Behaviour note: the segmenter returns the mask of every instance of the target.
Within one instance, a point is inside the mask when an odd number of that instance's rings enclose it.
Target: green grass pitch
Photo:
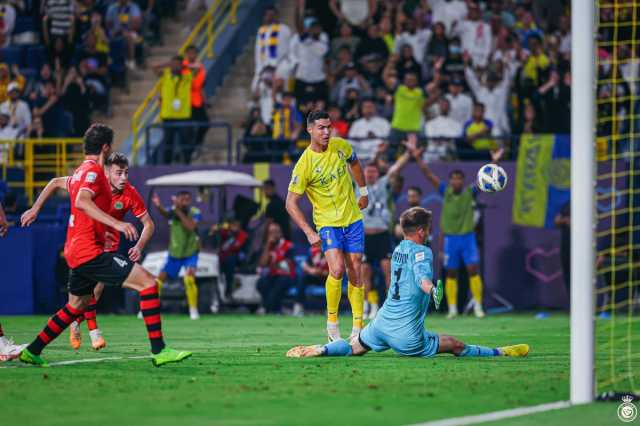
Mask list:
[[[467,342],[491,346],[525,342],[532,346],[530,357],[519,359],[497,358],[460,358],[444,355],[431,359],[402,358],[390,352],[350,358],[288,359],[283,355],[292,345],[322,343],[324,339],[324,317],[311,315],[303,318],[220,315],[204,317],[196,323],[183,316],[166,315],[163,324],[166,341],[174,348],[192,350],[195,356],[180,364],[154,369],[149,359],[131,359],[149,354],[143,321],[130,316],[99,316],[98,321],[109,346],[98,354],[89,349],[88,333],[83,323],[83,347],[76,354],[69,348],[67,331],[43,353],[49,362],[117,357],[124,359],[60,366],[49,368],[0,368],[0,412],[14,424],[71,426],[92,424],[151,426],[172,425],[399,425],[482,413],[568,399],[569,361],[569,323],[567,315],[553,315],[550,319],[535,321],[530,314],[493,316],[482,320],[466,317],[451,322],[438,315],[428,316],[427,325],[431,330],[459,337]],[[616,424],[616,404],[593,404],[588,406],[495,422],[500,425]],[[19,342],[29,342],[46,322],[45,316],[0,317],[5,333]],[[347,335],[350,318],[342,314],[343,335]],[[0,367],[19,366],[15,361]]]

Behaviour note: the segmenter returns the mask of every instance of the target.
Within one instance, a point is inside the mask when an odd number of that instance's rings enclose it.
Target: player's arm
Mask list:
[[[128,240],[133,241],[138,238],[138,233],[136,229],[132,224],[124,222],[120,222],[99,208],[93,201],[93,194],[91,190],[85,188],[81,188],[75,201],[74,204],[77,209],[82,211],[92,219],[104,224],[123,233]]]
[[[362,167],[359,161],[353,153],[352,156],[347,160],[352,173],[352,175],[358,186],[359,193],[358,206],[361,210],[366,208],[368,205],[368,193]]]
[[[6,219],[6,217],[3,209],[1,203],[0,206],[0,237],[3,237],[7,233],[9,225]]]
[[[187,230],[192,232],[197,230],[197,222],[191,218],[186,215],[180,208],[175,208],[174,211],[175,216],[179,219],[182,224]]]
[[[148,213],[146,213],[139,218],[143,225],[143,228],[137,243],[134,247],[130,248],[128,253],[130,258],[133,262],[137,262],[141,259],[144,248],[148,242],[151,238],[155,230],[155,225],[151,217]]]
[[[418,166],[423,174],[432,185],[438,190],[439,190],[441,182],[440,178],[431,171],[431,170],[423,160],[421,155],[415,155],[414,157]]]
[[[49,197],[55,193],[59,189],[63,189],[67,190],[67,182],[69,177],[65,176],[66,177],[57,177],[50,180],[39,195],[31,208],[23,213],[21,217],[21,226],[26,227],[35,222],[42,207]]]
[[[302,195],[289,191],[288,192],[285,205],[287,211],[294,222],[305,234],[311,246],[317,246],[321,244],[320,238],[307,221],[299,205],[299,201]]]
[[[162,216],[168,219],[170,217],[170,213],[162,206],[161,201],[158,195],[154,194],[152,198],[152,202]]]
[[[413,134],[409,134],[408,139],[402,144],[407,148],[405,152],[401,155],[389,169],[387,175],[390,177],[398,174],[403,167],[407,164],[410,159],[412,154],[417,148],[417,138],[416,134],[411,133]]]

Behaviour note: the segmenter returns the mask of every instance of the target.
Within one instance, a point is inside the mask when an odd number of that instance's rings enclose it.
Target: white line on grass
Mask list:
[[[535,413],[567,408],[571,406],[570,401],[559,401],[556,402],[538,405],[498,411],[476,415],[452,418],[423,423],[412,425],[415,426],[463,426],[516,417],[527,415]]]
[[[58,366],[72,365],[77,364],[90,363],[94,363],[106,361],[118,361],[125,360],[123,361],[141,359],[147,359],[151,356],[146,355],[144,356],[116,357],[93,358],[73,360],[54,362],[49,363],[49,366],[53,367]],[[5,368],[17,368],[24,367],[27,365],[19,364],[17,360],[16,362],[11,365],[4,365],[0,366],[0,369]]]

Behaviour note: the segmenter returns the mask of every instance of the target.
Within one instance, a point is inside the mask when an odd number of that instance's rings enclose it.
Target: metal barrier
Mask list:
[[[308,139],[274,139],[270,137],[246,137],[239,140],[236,146],[235,154],[237,162],[251,163],[255,162],[286,163],[297,159],[310,142]],[[476,150],[463,138],[431,138],[419,135],[419,143],[427,145],[432,141],[449,141],[451,149],[448,156],[452,159],[469,160],[479,160],[489,157],[487,150]],[[509,135],[505,136],[486,138],[495,142],[497,146],[503,147],[505,152],[502,158],[505,160],[516,159],[520,135]],[[388,143],[392,149],[392,155],[399,144],[392,144],[389,137],[384,138],[347,138],[358,152],[357,142],[377,140]]]
[[[151,141],[151,130],[156,129],[163,130],[169,128],[185,129],[218,128],[222,128],[226,130],[227,148],[227,163],[232,165],[232,128],[230,123],[225,121],[212,121],[208,122],[186,121],[185,122],[155,123],[150,125],[145,128],[145,140]],[[197,152],[198,156],[207,150],[207,146],[191,144],[182,142],[174,146],[170,147],[175,154],[176,150],[182,157],[191,156],[191,152]],[[155,149],[155,152],[164,152],[166,148],[164,137],[156,147],[152,147],[150,142],[145,144],[145,152],[147,160],[149,164],[157,164],[158,162],[156,157],[152,151]]]
[[[214,57],[213,47],[220,34],[230,25],[236,25],[239,0],[216,0],[198,22],[177,53],[183,55],[188,45],[194,45],[199,50],[198,61],[202,61],[205,56],[210,59]],[[132,128],[132,163],[136,164],[137,153],[146,142],[146,133],[145,129],[151,124],[159,121],[160,91],[160,79],[158,81],[134,113],[131,124]]]
[[[7,181],[10,188],[23,189],[30,205],[34,202],[35,189],[44,187],[52,177],[68,175],[71,169],[77,167],[84,157],[83,150],[83,140],[76,138],[65,138],[63,139],[40,139],[6,140],[0,141],[0,160],[3,180]],[[20,179],[11,178],[10,173],[12,169],[22,170],[24,175]]]

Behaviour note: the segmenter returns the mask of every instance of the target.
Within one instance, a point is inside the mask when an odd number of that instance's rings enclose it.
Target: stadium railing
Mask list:
[[[239,0],[215,0],[209,9],[200,19],[177,53],[183,55],[189,45],[194,45],[198,50],[198,61],[202,61],[205,57],[211,59],[214,55],[214,43],[227,27],[236,23]],[[139,150],[145,145],[147,133],[145,129],[150,125],[159,121],[160,91],[160,79],[142,102],[134,114],[131,121],[132,139],[132,146],[131,155],[132,161],[135,165]]]
[[[232,165],[232,128],[230,123],[225,121],[212,121],[208,122],[188,121],[178,123],[156,123],[149,125],[145,128],[145,140],[151,140],[151,134],[155,129],[162,135],[166,134],[165,129],[184,129],[190,133],[187,138],[193,140],[193,134],[199,130],[204,128],[208,129],[217,128],[223,129],[226,136],[227,158],[227,163]],[[193,156],[197,157],[213,150],[217,151],[220,147],[202,144],[198,145],[185,143],[180,139],[177,144],[173,144],[172,149],[174,158],[180,158],[188,162]],[[145,144],[145,151],[147,160],[147,164],[156,164],[160,163],[159,159],[167,148],[163,136],[160,136],[161,140],[154,148],[149,144]]]
[[[10,188],[23,190],[30,206],[33,203],[36,189],[43,188],[52,177],[68,175],[83,160],[83,140],[78,138],[0,140],[0,164],[3,181],[7,182]]]
[[[262,137],[255,137],[251,136],[240,139],[236,145],[235,157],[238,163],[271,162],[282,162],[295,161],[309,144],[309,139],[300,138],[296,140],[282,138]],[[489,157],[487,150],[475,150],[464,138],[454,138],[430,137],[419,136],[419,143],[427,145],[432,141],[448,141],[451,148],[447,153],[446,158],[465,160],[481,160]],[[505,151],[503,160],[515,159],[517,155],[520,135],[508,135],[504,136],[487,138],[494,142],[496,147],[503,147]],[[389,138],[347,138],[355,146],[361,141],[378,140],[391,144]]]

